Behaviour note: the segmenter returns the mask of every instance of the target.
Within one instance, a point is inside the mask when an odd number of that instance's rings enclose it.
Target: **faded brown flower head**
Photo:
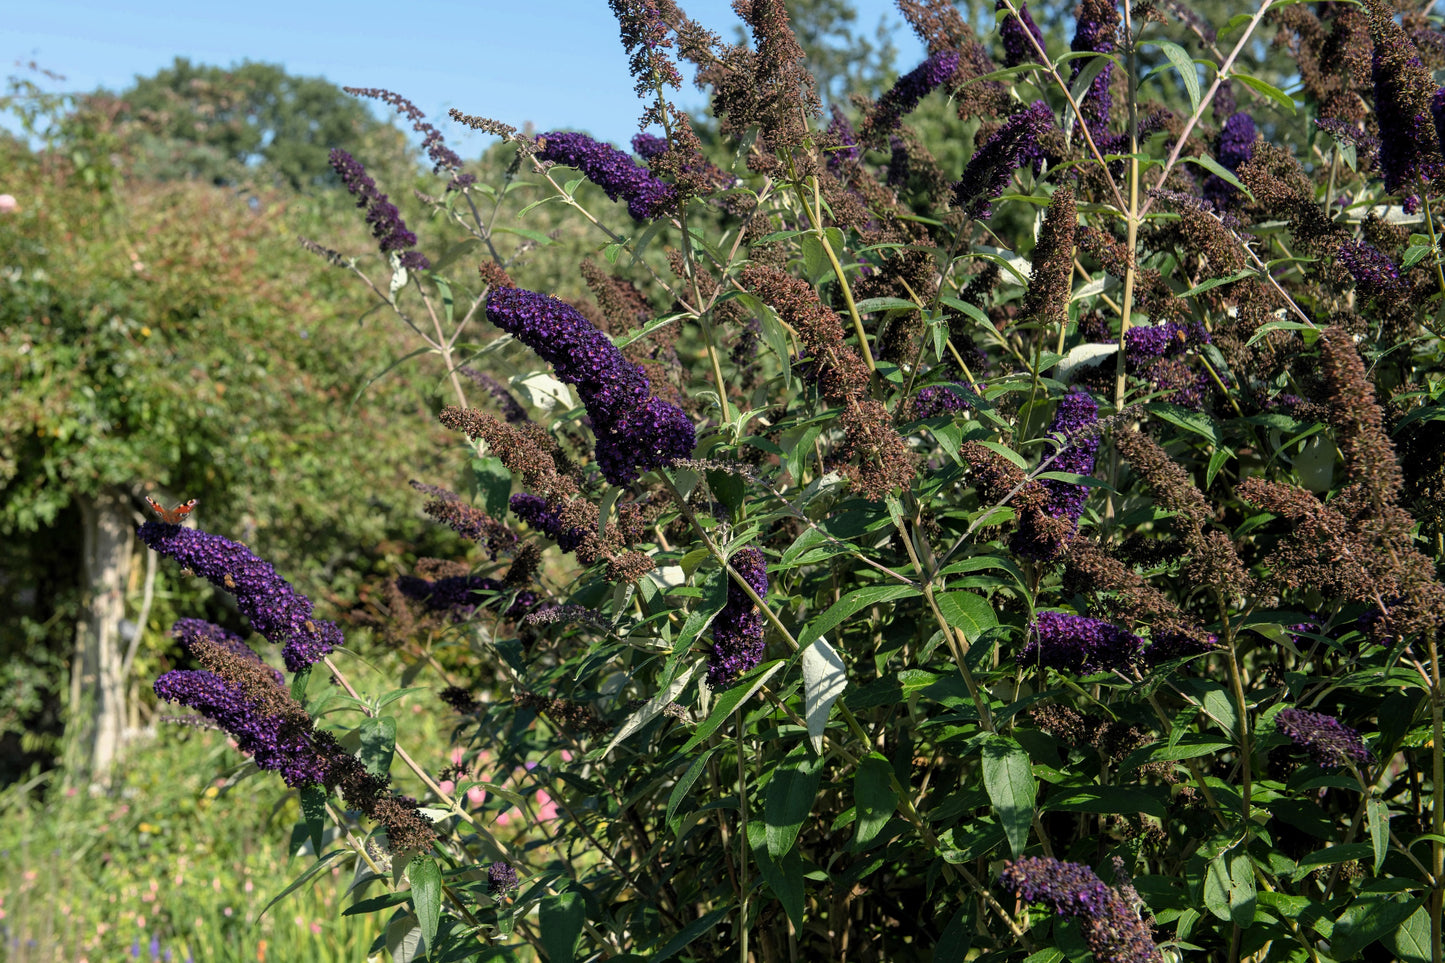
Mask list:
[[[1073,188],[1063,185],[1055,191],[1047,210],[1032,257],[1033,268],[1024,300],[1023,314],[1055,330],[1066,322],[1074,260],[1074,242],[1077,223],[1077,212]]]

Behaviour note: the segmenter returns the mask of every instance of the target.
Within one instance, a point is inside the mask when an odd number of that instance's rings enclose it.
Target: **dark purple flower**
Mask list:
[[[423,603],[429,611],[447,612],[454,621],[461,621],[473,614],[478,607],[495,607],[488,604],[509,590],[503,582],[483,576],[462,575],[430,580],[414,576],[402,576],[396,580],[397,589],[406,597]],[[533,607],[539,599],[535,592],[525,590],[518,593],[513,600],[502,612],[503,618],[518,619]]]
[[[434,164],[433,173],[443,170],[455,171],[462,166],[462,159],[444,143],[443,137],[438,129],[426,121],[424,113],[405,97],[391,91],[379,88],[363,88],[343,87],[345,91],[353,95],[380,100],[389,105],[413,123],[413,130],[425,135],[421,145]],[[463,175],[452,182],[465,181],[465,185],[476,181],[475,175]]]
[[[1127,363],[1132,366],[1139,366],[1151,359],[1174,356],[1182,352],[1185,348],[1209,343],[1210,335],[1202,325],[1195,323],[1167,322],[1163,324],[1149,326],[1139,325],[1132,326],[1125,334],[1125,350]]]
[[[519,879],[516,870],[506,862],[496,861],[489,866],[488,873],[488,893],[494,897],[503,896],[519,888]]]
[[[341,630],[334,622],[313,618],[312,603],[277,574],[273,566],[255,556],[243,545],[200,530],[158,522],[147,522],[138,529],[139,538],[150,548],[188,568],[235,597],[240,610],[249,620],[253,630],[282,647],[286,668],[294,673],[316,662],[343,642]]]
[[[649,396],[650,383],[639,366],[627,361],[611,340],[566,303],[558,299],[519,288],[497,288],[488,297],[486,309],[489,320],[515,336],[553,366],[559,379],[576,386],[598,439],[598,461],[604,477],[615,486],[630,483],[643,471],[664,467],[691,454],[695,443],[695,427],[680,408]]]
[[[1317,764],[1323,767],[1340,767],[1351,761],[1363,763],[1373,759],[1359,732],[1344,725],[1332,716],[1294,708],[1286,708],[1275,715],[1275,724],[1278,730],[1290,738],[1294,743],[1308,751]]]
[[[538,157],[578,169],[613,200],[625,199],[630,214],[636,221],[647,221],[667,211],[675,204],[677,197],[675,189],[635,163],[627,154],[578,132],[548,132],[539,138],[537,143],[544,145],[538,153]]]
[[[831,119],[826,131],[836,144],[838,148],[829,151],[827,157],[828,170],[836,175],[856,162],[861,155],[856,130],[841,109],[836,104],[831,107]]]
[[[1077,15],[1076,30],[1071,46],[1073,52],[1112,53],[1116,46],[1120,19],[1115,0],[1083,0]],[[1096,139],[1106,134],[1112,102],[1110,89],[1113,67],[1112,62],[1107,62],[1094,78],[1079,104],[1082,120]],[[1082,70],[1094,58],[1080,58],[1071,61],[1070,87],[1074,84]]]
[[[642,132],[634,135],[632,142],[633,151],[646,160],[650,161],[664,154],[668,149],[668,141],[663,137]]]
[[[921,419],[949,415],[968,409],[973,404],[972,399],[976,396],[975,389],[963,382],[955,382],[950,385],[936,385],[922,388],[914,400],[914,416]]]
[[[550,509],[545,499],[529,493],[519,493],[512,496],[509,504],[513,513],[534,528],[554,540],[563,551],[568,552],[575,550],[581,543],[585,534],[578,529],[569,529],[564,533],[558,514]]]
[[[1050,427],[1050,434],[1070,442],[1053,459],[1046,470],[1088,476],[1094,471],[1099,438],[1090,431],[1097,420],[1097,405],[1089,394],[1080,388],[1074,388],[1061,399]],[[1070,524],[1070,534],[1077,529],[1077,523],[1088,497],[1088,487],[1056,479],[1046,479],[1042,483],[1050,495],[1048,514],[1057,519],[1066,519]],[[1063,546],[1057,536],[1042,534],[1033,527],[1034,515],[1026,513],[1020,517],[1019,527],[1010,545],[1016,554],[1039,561],[1052,560]]]
[[[380,242],[381,253],[400,252],[401,264],[409,269],[428,269],[430,261],[421,253],[411,250],[417,243],[417,236],[407,229],[399,211],[377,187],[360,162],[343,150],[333,149],[330,154],[330,163],[350,193],[357,198],[357,206],[367,208],[366,222],[371,226],[373,236]]]
[[[870,114],[867,126],[878,136],[898,127],[903,117],[912,112],[925,96],[949,80],[959,66],[959,54],[957,50],[948,49],[937,52],[902,77],[880,97]]]
[[[193,618],[181,618],[174,623],[171,631],[172,637],[179,641],[186,652],[192,652],[194,644],[199,640],[211,642],[232,655],[263,665],[265,661],[239,636],[207,621]],[[283,683],[284,677],[278,670],[269,669],[278,685]]]
[[[1029,34],[1037,41],[1039,48],[1043,48],[1044,42],[1041,32],[1029,13],[1026,3],[1019,3],[1018,8],[1018,16],[1009,15],[1004,18],[999,27],[1000,36],[1004,47],[1006,67],[1013,67],[1022,64],[1037,61],[1038,55],[1035,46],[1029,41]],[[1005,6],[1002,0],[998,0],[995,10],[1004,10]]]
[[[729,580],[727,602],[712,622],[711,631],[714,642],[708,658],[707,684],[714,690],[728,687],[742,674],[757,666],[763,656],[765,620],[745,591],[736,582]],[[750,546],[739,550],[728,560],[732,567],[760,598],[766,598],[768,587],[766,558],[759,549]]]
[[[1216,649],[1219,643],[1217,636],[1211,633],[1175,631],[1173,632],[1156,632],[1151,638],[1150,644],[1143,652],[1144,661],[1152,666],[1180,658],[1198,655]]]
[[[1251,115],[1245,112],[1236,112],[1227,119],[1216,140],[1215,149],[1216,158],[1220,164],[1232,173],[1251,158],[1258,131]],[[1213,204],[1216,209],[1224,209],[1237,198],[1239,189],[1214,173],[1205,178],[1203,189],[1204,198]]]
[[[1046,857],[1026,857],[1005,863],[999,884],[1029,902],[1045,904],[1053,913],[1077,918],[1081,921],[1085,941],[1097,963],[1162,963],[1163,957],[1153,941],[1149,928],[1119,890],[1107,885],[1087,866]]]
[[[1393,300],[1401,298],[1408,293],[1409,285],[1404,281],[1394,260],[1366,241],[1356,241],[1344,244],[1337,253],[1337,258],[1355,279],[1358,292],[1366,297]]]
[[[1434,117],[1434,111],[1438,90],[1429,68],[1423,65],[1418,50],[1394,19],[1394,7],[1379,0],[1366,4],[1373,46],[1372,73],[1376,117],[1381,144],[1379,162],[1385,188],[1391,194],[1405,193],[1422,181],[1432,181],[1445,173],[1445,167]],[[1406,206],[1419,197],[1411,193]]]
[[[988,217],[991,213],[990,201],[1004,192],[1016,170],[1028,164],[1037,173],[1046,158],[1040,139],[1053,127],[1053,118],[1047,104],[1041,100],[1018,111],[976,151],[960,179],[953,187],[953,202],[971,217],[978,218]]]
[[[1125,667],[1137,661],[1143,649],[1142,640],[1126,630],[1102,620],[1052,611],[1040,612],[1030,629],[1029,640],[1018,656],[1020,663],[1036,664],[1061,670],[1099,672]]]
[[[258,767],[280,773],[287,785],[293,788],[323,783],[329,770],[328,758],[313,745],[311,725],[269,713],[240,689],[208,671],[177,670],[166,673],[155,681],[153,688],[159,698],[193,708],[231,734],[242,751],[249,752]]]

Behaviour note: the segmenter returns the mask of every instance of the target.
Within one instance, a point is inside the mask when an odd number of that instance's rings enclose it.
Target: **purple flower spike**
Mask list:
[[[627,361],[610,339],[562,300],[518,288],[497,288],[488,298],[486,312],[490,321],[515,336],[553,366],[559,379],[575,385],[593,423],[599,466],[605,478],[614,485],[629,484],[645,471],[665,467],[691,454],[696,441],[693,423],[681,409],[649,395],[650,384],[640,367]]]
[[[241,750],[250,753],[259,767],[280,773],[287,785],[293,788],[322,784],[329,770],[328,759],[313,745],[310,727],[267,712],[239,688],[206,671],[174,670],[156,679],[153,688],[159,698],[184,705],[199,711],[233,736]]]
[[[730,580],[726,604],[713,621],[711,627],[714,643],[709,655],[706,681],[711,689],[720,690],[730,685],[741,675],[759,665],[764,651],[765,620],[745,591]],[[760,598],[766,598],[768,586],[766,559],[759,549],[747,546],[734,554],[729,562]]]
[[[1227,119],[1216,141],[1215,152],[1220,165],[1233,173],[1252,157],[1254,143],[1258,136],[1256,126],[1251,115],[1245,112],[1236,112]],[[1211,173],[1205,180],[1203,188],[1204,197],[1218,209],[1222,209],[1237,197],[1239,189],[1217,175]]]
[[[188,568],[235,596],[239,610],[248,618],[253,629],[274,644],[282,645],[286,668],[294,673],[316,662],[343,642],[341,629],[333,622],[313,618],[312,603],[277,574],[273,566],[255,556],[243,545],[200,530],[158,522],[147,522],[138,529],[139,538],[150,548]]]
[[[401,264],[410,270],[424,270],[430,267],[430,262],[423,254],[409,249],[417,244],[417,236],[407,228],[396,206],[390,203],[387,195],[381,193],[362,165],[346,151],[334,148],[330,154],[330,163],[350,193],[357,198],[357,207],[367,207],[366,222],[371,226],[373,235],[380,243],[381,253],[400,252]]]
[[[1340,767],[1351,761],[1363,763],[1373,759],[1359,732],[1344,725],[1332,716],[1294,708],[1287,708],[1276,714],[1275,721],[1277,729],[1310,754],[1317,764],[1323,767]]]
[[[967,166],[962,177],[953,187],[953,201],[971,217],[984,218],[991,215],[990,201],[1004,192],[1016,170],[1028,165],[1037,173],[1046,158],[1040,139],[1053,127],[1053,118],[1047,104],[1040,100],[1016,113],[977,150]]]
[[[1065,438],[1081,436],[1066,446],[1048,466],[1048,470],[1086,476],[1093,474],[1099,441],[1097,434],[1084,434],[1097,422],[1097,405],[1084,389],[1075,388],[1061,399],[1050,427],[1050,433]],[[1054,518],[1065,520],[1070,524],[1062,539],[1058,534],[1039,531],[1031,520],[1037,517],[1033,514],[1021,515],[1019,528],[1011,543],[1012,550],[1020,556],[1038,561],[1052,560],[1063,547],[1063,542],[1075,532],[1088,497],[1088,487],[1055,479],[1049,479],[1042,482],[1050,495],[1048,514]]]
[[[578,132],[549,132],[539,137],[538,144],[544,144],[537,157],[576,168],[614,200],[625,199],[630,214],[637,222],[650,220],[666,212],[677,202],[676,190],[639,166],[625,153]]]
[[[969,409],[976,391],[964,382],[955,382],[950,385],[936,385],[922,388],[914,400],[914,416],[920,419],[951,415]]]
[[[172,628],[172,637],[179,641],[186,652],[192,652],[196,642],[202,640],[211,642],[232,655],[260,664],[264,664],[262,659],[241,637],[207,621],[193,618],[177,619]],[[274,669],[269,670],[278,686],[284,682],[283,674]]]
[[[1000,25],[999,30],[1005,53],[1005,67],[1013,67],[1022,64],[1036,61],[1038,57],[1035,47],[1029,40],[1030,33],[1042,49],[1044,44],[1042,33],[1032,18],[1025,2],[1018,5],[1018,16],[1007,16]],[[1002,0],[998,0],[995,10],[1004,10],[1005,6]]]
[[[1126,630],[1102,620],[1053,611],[1040,613],[1031,628],[1029,640],[1018,656],[1021,663],[1036,663],[1057,669],[1094,673],[1119,668],[1135,663],[1143,650],[1142,640]]]
[[[1149,928],[1119,890],[1106,884],[1087,866],[1046,857],[1026,857],[1005,863],[1000,876],[1000,885],[1031,903],[1042,903],[1055,913],[1080,919],[1086,943],[1098,963],[1162,963],[1163,957],[1153,941]]]
[[[518,875],[515,869],[504,861],[496,861],[488,868],[488,892],[495,897],[505,895],[518,889],[519,885]]]
[[[1070,48],[1075,52],[1090,51],[1107,55],[1115,50],[1120,19],[1115,0],[1084,0],[1079,9],[1075,35]],[[1112,103],[1110,91],[1113,65],[1110,61],[1097,74],[1079,103],[1081,115],[1091,134],[1098,138],[1106,136]],[[1092,58],[1079,58],[1071,62],[1070,87],[1082,71]]]
[[[949,49],[937,52],[911,71],[899,78],[892,88],[880,97],[869,119],[869,125],[873,131],[880,135],[898,127],[903,117],[912,112],[925,96],[948,81],[959,67],[959,51]]]
[[[1392,300],[1400,298],[1408,293],[1409,285],[1404,281],[1394,260],[1366,241],[1357,241],[1343,245],[1336,256],[1355,279],[1358,291],[1366,297]]]
[[[632,144],[633,151],[647,161],[651,161],[665,153],[668,149],[668,142],[665,138],[643,132],[633,136]]]

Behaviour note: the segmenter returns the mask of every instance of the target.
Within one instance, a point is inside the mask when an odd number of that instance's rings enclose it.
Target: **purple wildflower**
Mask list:
[[[489,894],[495,897],[503,896],[519,888],[519,879],[516,870],[505,861],[495,861],[488,869],[488,888]]]
[[[1275,716],[1275,726],[1296,744],[1308,751],[1317,764],[1323,767],[1340,767],[1351,761],[1364,763],[1373,759],[1359,732],[1344,725],[1332,716],[1294,708],[1286,708]]]
[[[252,629],[283,648],[283,657],[288,671],[297,672],[321,659],[344,641],[340,628],[333,622],[313,618],[312,603],[277,574],[273,566],[255,556],[243,545],[201,530],[157,522],[147,522],[138,529],[139,538],[150,548],[188,568],[235,596],[239,610],[249,619]]]
[[[712,622],[711,629],[714,642],[708,658],[707,684],[714,690],[726,688],[742,674],[757,666],[763,656],[765,620],[745,591],[731,580],[728,587],[727,602]],[[729,561],[732,567],[761,598],[765,598],[768,590],[766,558],[756,547],[746,547],[735,553]]]
[[[558,378],[576,386],[597,435],[599,467],[610,484],[629,484],[643,471],[666,466],[690,455],[695,444],[695,428],[682,409],[649,396],[650,383],[640,367],[627,361],[612,341],[564,301],[520,288],[497,288],[489,295],[486,308],[488,319],[509,332],[554,366]]]
[[[1123,667],[1135,663],[1143,650],[1142,640],[1126,630],[1102,620],[1052,611],[1040,612],[1031,628],[1029,640],[1018,656],[1021,663],[1034,663],[1061,670],[1100,672]]]
[[[664,154],[668,149],[668,142],[665,138],[643,132],[634,135],[632,142],[633,151],[645,159],[650,161]]]
[[[962,177],[953,187],[953,202],[972,218],[984,218],[991,214],[990,201],[1006,189],[1015,171],[1028,164],[1037,173],[1046,159],[1040,139],[1053,127],[1052,115],[1045,101],[1040,100],[1017,112],[977,150],[967,166]]]
[[[1050,433],[1067,439],[1081,435],[1061,450],[1048,466],[1048,470],[1086,476],[1093,474],[1099,441],[1097,435],[1087,433],[1097,420],[1097,405],[1084,389],[1075,388],[1061,399],[1050,427]],[[1042,483],[1050,495],[1048,516],[1069,521],[1069,535],[1075,531],[1088,496],[1088,487],[1055,479],[1047,479]],[[1038,531],[1031,522],[1036,516],[1030,512],[1021,516],[1019,528],[1010,545],[1016,554],[1039,561],[1049,561],[1057,555],[1063,544],[1059,537]]]
[[[1402,277],[1394,260],[1366,241],[1356,241],[1344,244],[1337,253],[1337,258],[1355,279],[1358,292],[1367,297],[1394,300],[1404,297],[1409,287]]]
[[[630,215],[639,222],[655,218],[673,206],[677,199],[676,190],[638,165],[626,154],[609,145],[597,142],[587,135],[576,132],[550,132],[540,136],[538,157],[576,168],[614,200],[621,198],[626,201]]]
[[[172,627],[171,634],[187,652],[192,652],[194,644],[200,640],[208,641],[234,656],[264,665],[262,659],[241,637],[205,620],[190,618],[177,619]],[[278,686],[284,682],[284,676],[278,670],[269,669]]]
[[[1119,890],[1106,884],[1087,866],[1046,857],[1025,857],[1018,860],[1006,862],[1000,876],[1000,884],[1027,901],[1041,903],[1057,914],[1079,918],[1083,925],[1085,942],[1098,963],[1162,963],[1163,957],[1153,941],[1149,928]]]
[[[955,382],[949,385],[936,385],[923,388],[914,399],[914,416],[920,419],[951,415],[957,412],[967,410],[972,404],[972,400],[975,396],[974,389],[962,382]]]
[[[1254,143],[1257,138],[1257,129],[1251,115],[1246,112],[1236,112],[1228,118],[1218,136],[1215,146],[1216,158],[1220,164],[1232,173],[1252,157]],[[1205,180],[1203,188],[1204,197],[1218,209],[1222,209],[1238,196],[1238,188],[1216,175],[1211,173]]]
[[[1175,659],[1197,655],[1212,651],[1219,646],[1218,637],[1211,633],[1175,631],[1171,632],[1157,632],[1152,636],[1150,644],[1143,652],[1143,659],[1148,665],[1155,666]]]
[[[194,708],[232,735],[240,749],[251,754],[254,762],[261,768],[279,772],[287,785],[293,788],[323,783],[330,768],[327,757],[318,751],[313,742],[311,725],[266,712],[258,701],[247,696],[241,688],[208,671],[176,670],[165,673],[152,686],[159,698]]]
[[[1078,12],[1075,35],[1070,48],[1075,52],[1112,53],[1116,46],[1118,28],[1120,19],[1115,0],[1083,0]],[[1106,134],[1112,103],[1110,88],[1113,69],[1113,62],[1106,62],[1090,84],[1079,104],[1081,117],[1091,134],[1098,138]],[[1081,58],[1071,61],[1071,88],[1083,69],[1094,58]]]
[[[401,252],[400,259],[402,266],[412,270],[424,270],[430,267],[430,262],[423,254],[409,249],[417,244],[417,236],[407,228],[398,210],[378,188],[361,163],[344,150],[333,149],[330,154],[330,163],[350,193],[357,198],[357,206],[367,208],[366,222],[371,226],[373,235],[380,243],[381,253]]]
[[[1210,335],[1202,325],[1195,323],[1168,322],[1151,326],[1139,325],[1132,326],[1125,334],[1125,344],[1126,362],[1132,366],[1139,366],[1152,359],[1174,356],[1190,346],[1209,343]]]
[[[837,148],[828,152],[827,163],[829,171],[837,175],[846,168],[851,167],[861,156],[857,133],[852,124],[836,103],[831,109],[832,118],[827,128],[827,132],[836,144]]]
[[[894,86],[880,97],[868,118],[868,129],[880,135],[898,127],[903,117],[912,112],[925,96],[949,80],[959,66],[959,52],[948,48],[933,54],[911,71],[898,79]]]
[[[487,607],[488,599],[483,597],[484,592],[496,595],[509,591],[503,582],[482,576],[462,575],[429,580],[415,576],[402,576],[396,580],[397,589],[408,598],[424,603],[428,610],[448,612],[454,621],[461,621],[473,613],[479,607]],[[525,590],[518,593],[502,614],[504,618],[512,619],[519,618],[536,605],[539,599],[535,592]]]
[[[433,173],[443,170],[456,171],[464,164],[459,155],[446,145],[440,131],[434,126],[426,121],[424,113],[405,97],[391,91],[379,88],[362,88],[344,87],[343,90],[352,95],[377,99],[389,105],[413,123],[413,130],[425,135],[421,145],[434,164]],[[477,179],[472,175],[463,175],[457,179],[469,185]]]
[[[1418,50],[1394,19],[1394,7],[1379,0],[1367,3],[1370,36],[1373,43],[1372,76],[1376,116],[1381,144],[1379,162],[1385,188],[1390,194],[1399,194],[1423,181],[1431,181],[1445,173],[1445,159],[1442,154],[1433,113],[1438,90],[1430,70],[1423,65]],[[1407,208],[1419,200],[1413,195],[1406,200]]]
[[[1013,67],[1022,64],[1036,61],[1038,56],[1035,46],[1029,39],[1030,34],[1042,49],[1044,42],[1041,32],[1029,13],[1026,2],[1018,5],[1018,16],[1007,15],[998,28],[1005,52],[1005,67]],[[1002,0],[998,0],[995,10],[1004,10],[1005,6]]]

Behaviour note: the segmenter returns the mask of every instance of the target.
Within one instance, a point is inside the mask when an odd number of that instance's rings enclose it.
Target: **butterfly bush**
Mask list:
[[[365,251],[327,261],[361,276],[433,365],[417,388],[455,445],[396,493],[436,524],[423,543],[400,545],[349,609],[358,653],[264,562],[223,537],[150,522],[144,541],[232,595],[253,630],[284,647],[288,685],[230,634],[187,622],[156,693],[200,713],[311,803],[335,791],[341,844],[375,886],[352,909],[379,915],[398,959],[424,944],[429,958],[1040,960],[1442,960],[1445,701],[1440,669],[1445,472],[1440,170],[1445,38],[1434,12],[1367,4],[1271,4],[1214,24],[1186,7],[1089,0],[1065,14],[1004,0],[981,22],[945,0],[900,0],[897,7],[927,52],[922,62],[825,104],[793,6],[777,0],[736,3],[742,27],[697,22],[674,0],[611,0],[640,105],[637,133],[619,147],[556,127],[579,119],[559,112],[544,135],[459,109],[451,118],[492,138],[480,158],[447,153],[439,128],[397,94],[358,90],[396,108],[420,137],[437,186],[401,193],[418,237],[350,154],[335,163],[387,257],[432,266],[375,286]],[[348,695],[306,702],[308,671],[323,672]],[[422,727],[396,700],[441,714]],[[683,109],[685,74],[707,106]]]

